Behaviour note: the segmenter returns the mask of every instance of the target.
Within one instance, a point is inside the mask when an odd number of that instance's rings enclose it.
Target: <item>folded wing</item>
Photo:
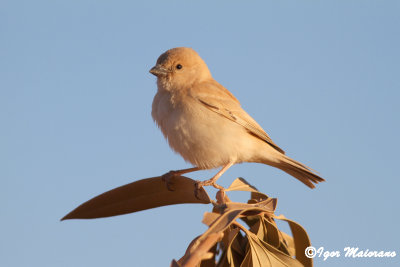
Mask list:
[[[251,134],[266,142],[278,151],[284,154],[285,152],[273,142],[269,136],[255,120],[241,108],[240,103],[226,88],[214,81],[209,81],[211,82],[201,83],[191,88],[191,95],[196,98],[199,102],[212,111],[242,126]]]

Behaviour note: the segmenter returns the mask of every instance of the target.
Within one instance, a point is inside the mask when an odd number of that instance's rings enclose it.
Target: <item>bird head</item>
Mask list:
[[[162,84],[164,89],[177,89],[190,86],[195,82],[199,82],[211,78],[211,74],[206,64],[197,53],[192,48],[182,47],[181,47],[168,50],[159,57],[155,65],[149,72],[158,78],[158,82]]]

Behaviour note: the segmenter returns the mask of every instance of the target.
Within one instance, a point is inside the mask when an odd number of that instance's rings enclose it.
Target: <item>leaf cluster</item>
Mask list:
[[[213,212],[205,213],[203,223],[209,226],[207,231],[192,241],[183,257],[178,261],[173,261],[171,266],[176,267],[184,266],[217,267],[231,267],[236,266],[251,267],[282,266],[312,266],[312,259],[305,257],[305,250],[310,244],[306,231],[297,223],[286,218],[282,215],[275,217],[274,212],[276,208],[277,200],[257,191],[254,187],[250,185],[243,179],[239,178],[234,181],[226,191],[238,190],[251,192],[251,197],[247,204],[233,202],[223,193],[217,194],[218,203],[214,207]],[[282,220],[288,222],[294,238],[278,229],[275,220]]]
[[[236,179],[228,189],[219,191],[216,197],[217,201],[211,200],[206,191],[202,188],[194,195],[195,181],[186,177],[180,176],[173,179],[173,191],[169,190],[160,177],[147,178],[114,189],[104,193],[82,204],[61,219],[90,219],[120,215],[168,205],[191,203],[213,204],[212,212],[206,212],[202,220],[209,228],[201,235],[195,238],[188,247],[184,256],[177,261],[173,260],[170,266],[177,267],[226,267],[241,266],[245,267],[288,266],[313,266],[313,261],[305,256],[305,249],[311,244],[306,231],[299,224],[286,218],[282,215],[278,216],[274,214],[278,200],[261,193],[242,178]],[[225,193],[228,191],[251,191],[251,197],[247,203],[232,202]],[[282,220],[287,222],[291,229],[293,237],[279,230],[275,220]]]

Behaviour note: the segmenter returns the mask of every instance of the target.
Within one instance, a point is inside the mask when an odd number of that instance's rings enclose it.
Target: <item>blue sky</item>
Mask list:
[[[189,242],[207,228],[201,224],[202,214],[211,207],[203,205],[183,205],[161,208],[108,219],[61,221],[58,220],[81,203],[102,192],[138,179],[160,175],[170,170],[191,166],[171,151],[150,116],[152,98],[156,91],[155,78],[148,71],[161,53],[172,47],[187,46],[195,48],[207,63],[215,79],[229,89],[241,102],[243,106],[290,156],[316,169],[328,181],[311,190],[283,172],[262,164],[241,164],[230,169],[220,180],[220,185],[227,186],[237,177],[244,177],[261,191],[279,200],[277,214],[281,213],[305,226],[315,247],[342,251],[347,245],[372,250],[399,250],[399,219],[397,194],[400,183],[397,167],[399,163],[400,109],[400,5],[398,1],[254,1],[246,3],[227,1],[108,1],[1,1],[0,6],[0,200],[0,266],[168,266],[171,260],[182,256]],[[400,255],[393,259],[315,259],[316,266],[394,266]],[[209,179],[215,171],[197,172],[189,176],[196,179]],[[236,193],[231,198],[244,201],[247,194]]]

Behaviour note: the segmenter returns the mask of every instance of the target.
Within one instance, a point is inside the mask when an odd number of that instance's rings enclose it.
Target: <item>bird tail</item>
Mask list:
[[[303,164],[286,156],[282,154],[282,156],[280,160],[280,165],[279,163],[277,167],[287,173],[291,175],[306,185],[311,188],[315,188],[315,184],[325,181],[325,180],[316,174],[315,171]]]

